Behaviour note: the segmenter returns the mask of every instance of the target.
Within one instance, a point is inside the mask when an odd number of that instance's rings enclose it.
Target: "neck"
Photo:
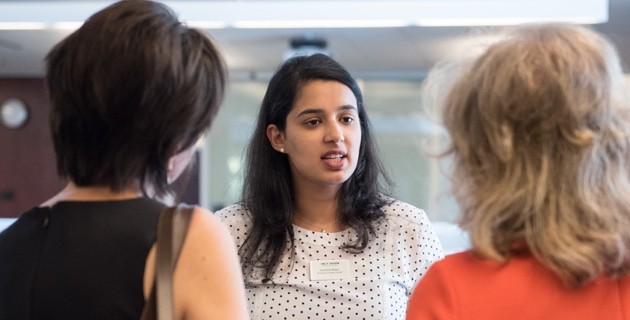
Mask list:
[[[344,226],[340,222],[337,207],[337,192],[323,192],[320,188],[319,192],[313,192],[314,190],[307,192],[296,192],[296,205],[293,216],[293,223],[303,228],[314,231],[321,232],[336,232],[344,230]]]
[[[297,213],[293,215],[293,223],[298,226],[299,226],[305,229],[317,232],[321,232],[330,233],[342,231],[344,228],[340,226],[340,224],[337,220],[329,222],[324,223],[318,222],[313,222],[307,218]]]
[[[119,200],[125,200],[137,198],[142,196],[142,192],[139,188],[129,187],[119,191],[114,191],[108,186],[92,186],[80,187],[71,182],[69,182],[64,189],[50,199],[43,203],[41,206],[51,206],[60,201],[96,201]]]

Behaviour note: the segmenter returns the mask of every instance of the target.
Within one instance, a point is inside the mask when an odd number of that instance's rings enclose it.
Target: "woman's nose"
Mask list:
[[[332,123],[334,124],[330,124],[327,128],[327,133],[325,139],[326,142],[333,142],[337,144],[343,142],[345,138],[344,137],[343,131],[339,124],[337,123]]]

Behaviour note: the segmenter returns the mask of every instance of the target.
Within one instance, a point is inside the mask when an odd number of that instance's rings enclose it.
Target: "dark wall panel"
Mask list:
[[[28,120],[24,126],[17,129],[10,129],[0,124],[0,217],[15,217],[34,206],[38,205],[60,191],[64,186],[66,182],[58,177],[56,171],[56,162],[48,125],[49,104],[43,79],[0,79],[0,104],[11,98],[19,98],[25,102],[29,110],[30,115]],[[181,201],[191,204],[199,204],[199,179],[198,154],[196,154],[196,160],[191,167],[176,183],[174,188],[178,193]]]
[[[24,211],[44,201],[60,190],[65,184],[56,174],[55,158],[48,126],[49,105],[43,79],[0,79],[0,104],[10,98],[18,98],[26,102],[29,112],[29,118],[23,127],[16,129],[9,129],[0,124],[0,217],[16,217]]]

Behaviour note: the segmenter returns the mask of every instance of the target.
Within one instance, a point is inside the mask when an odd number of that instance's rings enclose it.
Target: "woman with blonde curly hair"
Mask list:
[[[447,153],[453,157],[452,186],[462,213],[460,224],[470,235],[472,246],[470,251],[451,255],[433,265],[414,289],[407,311],[407,319],[625,319],[630,317],[630,132],[629,109],[623,93],[623,79],[619,59],[613,46],[600,35],[584,27],[561,24],[540,24],[516,27],[503,38],[487,48],[479,57],[454,70],[460,70],[441,105],[444,124],[452,141]]]

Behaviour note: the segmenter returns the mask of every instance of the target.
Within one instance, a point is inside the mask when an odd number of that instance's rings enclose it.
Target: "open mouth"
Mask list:
[[[333,151],[325,154],[321,157],[321,158],[328,167],[329,168],[335,170],[339,170],[343,168],[345,163],[344,159],[348,156],[345,153],[337,151]]]
[[[341,159],[346,157],[346,155],[340,154],[333,154],[335,155],[330,155],[322,157],[322,159],[337,160],[341,160]]]
[[[326,154],[321,158],[324,160],[341,161],[344,157],[345,159],[347,155],[342,153],[328,153],[330,154]]]

